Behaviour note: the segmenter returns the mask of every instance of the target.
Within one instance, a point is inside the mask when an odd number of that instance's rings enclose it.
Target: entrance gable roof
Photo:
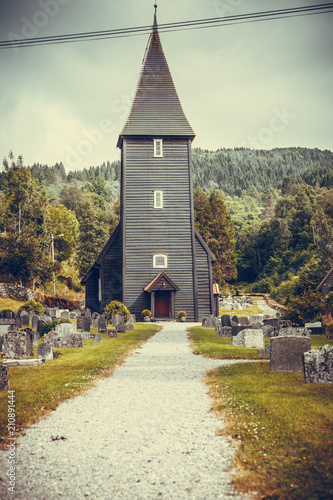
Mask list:
[[[180,290],[178,286],[169,278],[165,272],[162,272],[158,274],[144,290],[148,292],[151,292],[160,290],[164,290],[163,283],[169,285],[168,288],[170,291],[170,286],[174,291],[178,291]]]

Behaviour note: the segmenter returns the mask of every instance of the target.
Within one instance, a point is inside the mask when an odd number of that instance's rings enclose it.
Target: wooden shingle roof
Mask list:
[[[161,44],[156,24],[155,24],[149,41],[136,93],[129,116],[123,130],[120,135],[118,142],[118,147],[121,147],[123,138],[127,137],[144,136],[163,137],[167,136],[176,137],[186,137],[194,139],[195,135],[185,115],[175,88],[172,78]]]

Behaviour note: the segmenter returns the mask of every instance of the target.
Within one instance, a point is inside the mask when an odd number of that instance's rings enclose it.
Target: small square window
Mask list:
[[[157,254],[153,256],[153,268],[167,268],[167,255],[161,254]]]
[[[163,208],[163,191],[154,191],[154,208]]]
[[[163,140],[161,139],[154,139],[154,157],[163,157]]]

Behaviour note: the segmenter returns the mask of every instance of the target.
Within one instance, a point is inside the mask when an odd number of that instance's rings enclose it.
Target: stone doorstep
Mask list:
[[[21,360],[9,359],[7,360],[3,360],[3,364],[10,367],[11,366],[38,366],[42,364],[44,360],[40,359],[27,359]]]

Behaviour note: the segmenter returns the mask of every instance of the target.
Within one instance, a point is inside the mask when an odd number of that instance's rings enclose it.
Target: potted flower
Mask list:
[[[179,311],[177,315],[177,319],[182,322],[185,322],[186,320],[186,312],[184,311]]]
[[[145,322],[149,322],[150,320],[151,315],[151,311],[147,309],[146,309],[144,310],[143,310],[141,314],[143,318],[143,319]]]

